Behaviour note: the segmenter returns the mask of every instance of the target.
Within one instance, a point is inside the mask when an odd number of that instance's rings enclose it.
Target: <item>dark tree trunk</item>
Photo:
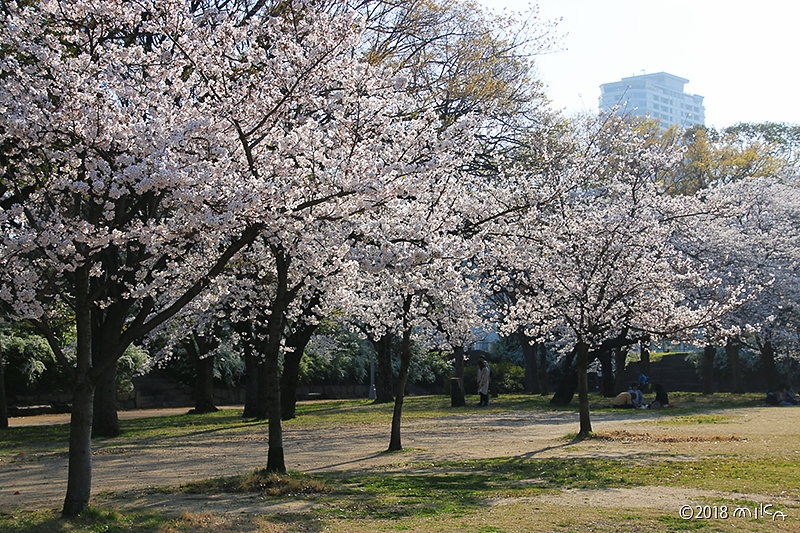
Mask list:
[[[7,403],[5,386],[4,371],[4,363],[2,342],[0,336],[0,429],[9,428]]]
[[[254,417],[259,420],[269,420],[269,415],[270,394],[268,388],[269,377],[266,358],[263,358],[257,361],[258,393],[256,400],[256,407]]]
[[[189,413],[198,414],[217,412],[213,395],[213,384],[214,356],[210,354],[218,343],[214,341],[209,342],[206,336],[192,332],[183,343],[195,370],[195,386],[194,390],[195,406]]]
[[[537,361],[537,346],[531,343],[531,339],[520,329],[517,333],[517,338],[523,353],[525,364],[525,377],[524,382],[525,388],[525,392],[535,394],[539,392]]]
[[[284,421],[292,419],[296,417],[297,389],[299,378],[299,369],[302,356],[302,352],[284,352],[283,370],[280,377],[280,385],[281,395],[280,399],[281,407],[281,417]]]
[[[649,349],[651,340],[649,336],[645,336],[639,341],[640,349],[640,373],[650,377],[650,351]]]
[[[546,344],[542,342],[543,343],[537,343],[539,359],[538,370],[539,389],[541,395],[548,395],[548,376],[547,353],[547,348]]]
[[[118,416],[116,388],[116,364],[110,366],[100,377],[99,381],[94,394],[92,437],[102,437],[111,438],[119,436],[121,433]]]
[[[774,348],[770,341],[766,341],[760,348],[760,357],[764,371],[768,391],[774,391],[779,389],[781,385],[780,376],[777,369],[774,358],[775,352]]]
[[[741,343],[738,338],[729,337],[726,344],[725,349],[729,362],[731,373],[731,385],[733,393],[740,394],[744,392],[743,382],[741,373],[740,354]]]
[[[77,338],[75,356],[75,362],[68,458],[68,472],[67,489],[62,514],[66,517],[75,517],[88,507],[91,493],[92,464],[91,436],[93,416],[94,387],[89,376],[92,368],[92,343],[93,339],[92,328],[91,304],[88,298],[89,290],[88,267],[82,266],[75,270],[75,288],[77,296],[75,307],[75,318]]]
[[[260,397],[265,396],[268,416],[268,431],[269,445],[266,471],[282,473],[286,471],[284,455],[281,414],[281,400],[279,359],[281,348],[281,342],[286,326],[286,311],[291,297],[288,288],[288,276],[291,260],[282,248],[275,246],[271,246],[276,263],[276,271],[277,277],[274,298],[270,315],[267,322],[268,332],[263,368],[265,380],[260,383]]]
[[[392,346],[393,336],[390,332],[375,341],[374,344],[377,366],[376,383],[376,398],[375,403],[389,403],[394,401],[394,389],[393,391],[394,376],[392,364]]]
[[[611,394],[605,394],[606,397],[614,397],[620,392],[626,390],[625,381],[625,366],[627,358],[627,347],[632,341],[627,340],[628,331],[626,327],[615,338],[611,338],[605,343],[610,351],[609,360],[613,359],[614,363],[614,369]]]
[[[587,437],[591,434],[592,430],[590,419],[588,392],[588,382],[587,378],[589,346],[583,342],[578,342],[577,347],[577,369],[576,367],[579,399],[579,414],[580,422],[579,437]]]
[[[64,517],[75,517],[88,507],[91,493],[92,473],[92,457],[91,442],[94,387],[85,379],[81,384],[77,385],[73,391],[69,446],[68,486],[62,513]]]
[[[266,388],[268,404],[268,437],[269,441],[268,448],[268,454],[266,470],[272,472],[284,473],[286,471],[283,446],[281,418],[279,364],[277,355],[269,354],[264,364],[266,377]]]
[[[96,437],[106,437],[111,438],[119,436],[122,432],[119,425],[116,387],[117,361],[124,351],[124,348],[119,348],[119,333],[123,328],[131,306],[125,299],[112,304],[104,310],[95,308],[91,313],[92,321],[92,361],[95,369],[106,367],[103,371],[96,375],[92,435]]]
[[[564,406],[570,403],[577,389],[577,376],[572,365],[577,351],[574,348],[567,357],[564,363],[564,374],[550,402],[554,405]]]
[[[717,346],[706,345],[703,352],[702,367],[703,380],[702,389],[703,394],[709,395],[714,393],[714,378],[713,374],[714,366],[714,361],[716,354]]]
[[[601,392],[604,397],[612,397],[616,396],[617,392],[615,392],[615,379],[612,361],[612,350],[608,348],[604,347],[596,352],[600,363],[602,372],[601,387]]]
[[[410,319],[409,315],[412,301],[412,296],[406,296],[403,305],[403,332],[401,348],[401,361],[398,379],[398,384],[393,413],[391,428],[391,435],[388,451],[397,451],[402,450],[401,437],[401,422],[403,401],[405,392],[405,387],[411,356],[411,332]]]
[[[463,380],[464,369],[465,355],[464,346],[458,346],[454,348],[454,369],[455,377]]]
[[[297,388],[299,381],[299,367],[305,349],[318,327],[318,324],[303,324],[297,326],[294,332],[287,336],[286,344],[291,350],[284,353],[283,372],[281,376],[281,403],[282,419],[287,421],[296,417]]]
[[[462,407],[466,405],[465,395],[463,383],[464,355],[464,350],[463,346],[457,346],[453,348],[454,358],[454,376],[450,382],[451,407]]]
[[[255,339],[253,332],[253,327],[251,321],[246,321],[237,324],[237,330],[240,335],[245,364],[245,401],[243,413],[243,418],[257,418],[258,408],[259,374],[259,362],[255,355],[254,345]]]
[[[621,347],[613,348],[614,366],[615,364],[614,373],[614,389],[616,393],[626,390],[625,379],[625,367],[628,353],[626,348]],[[616,394],[611,395],[616,397]]]

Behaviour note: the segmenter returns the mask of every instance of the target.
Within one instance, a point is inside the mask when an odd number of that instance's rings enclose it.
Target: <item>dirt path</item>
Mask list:
[[[627,457],[634,465],[639,457],[697,458],[725,454],[753,456],[793,454],[800,460],[800,408],[744,408],[713,412],[719,423],[696,423],[691,417],[676,418],[665,412],[616,413],[609,410],[592,414],[594,432],[611,437],[569,444],[563,436],[578,429],[577,413],[475,411],[434,420],[409,421],[403,424],[404,453],[383,454],[388,444],[389,426],[379,425],[328,427],[324,429],[285,427],[284,440],[287,469],[311,473],[319,471],[388,468],[403,468],[403,464],[494,457],[544,458],[549,457]],[[168,437],[145,447],[113,447],[97,449],[93,461],[93,494],[129,491],[125,500],[114,499],[113,506],[180,512],[185,509],[224,512],[300,511],[306,503],[270,503],[257,496],[248,497],[165,495],[143,495],[135,490],[154,486],[175,485],[198,479],[244,473],[266,465],[267,439],[265,428],[239,434],[199,434],[179,441]],[[0,513],[16,509],[60,508],[66,491],[67,461],[65,453],[31,457],[22,456],[0,460]],[[621,500],[639,506],[673,509],[722,493],[675,488],[659,491],[659,498],[626,498],[625,489],[594,491],[567,491],[546,498],[567,505],[617,506]],[[176,414],[171,411],[138,413],[138,415]],[[26,423],[44,423],[44,419],[34,418]]]
[[[9,418],[9,427],[33,426],[59,424],[67,424],[70,420],[70,414],[44,414],[44,415],[13,417]],[[120,411],[118,413],[118,418],[122,420],[128,419],[143,418],[178,415],[185,414],[189,408],[182,407],[180,408],[147,409]],[[242,406],[225,406],[220,409],[242,409]]]

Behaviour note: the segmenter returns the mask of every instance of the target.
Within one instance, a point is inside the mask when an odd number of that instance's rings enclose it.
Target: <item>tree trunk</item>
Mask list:
[[[270,392],[268,389],[268,385],[270,378],[266,357],[264,357],[257,362],[258,389],[258,393],[256,401],[256,407],[254,417],[259,420],[269,420]]]
[[[590,419],[588,392],[588,381],[587,377],[588,363],[588,356],[589,346],[583,342],[578,342],[577,347],[577,377],[579,401],[579,412],[580,422],[579,437],[587,437],[591,434],[592,430]]]
[[[76,386],[72,398],[72,408],[70,428],[69,449],[68,483],[66,496],[62,513],[66,517],[75,517],[88,507],[91,493],[92,471],[92,458],[91,441],[94,389],[86,379],[84,382]]]
[[[259,375],[259,361],[255,355],[252,325],[249,321],[240,328],[245,362],[246,381],[245,390],[245,403],[242,418],[256,418],[258,411]]]
[[[102,310],[94,307],[91,314],[92,320],[92,359],[93,367],[100,373],[96,375],[92,435],[96,437],[106,437],[111,438],[119,436],[121,432],[118,415],[116,379],[117,369],[117,361],[124,351],[119,345],[119,333],[123,328],[130,309],[130,304],[125,301],[117,301]],[[105,370],[99,371],[103,366]]]
[[[626,348],[621,347],[617,347],[613,349],[614,365],[615,365],[614,374],[614,386],[615,394],[627,389],[625,382],[625,367],[628,353]],[[612,395],[616,397],[616,394]]]
[[[725,348],[731,371],[731,382],[732,392],[736,394],[744,393],[744,387],[741,373],[740,354],[741,343],[738,338],[733,337],[729,337]]]
[[[454,348],[454,369],[455,377],[463,380],[465,356],[464,346],[458,346]]]
[[[287,421],[296,417],[297,388],[299,379],[299,368],[303,353],[319,325],[313,324],[304,324],[297,326],[294,332],[287,337],[286,344],[291,350],[284,353],[283,371],[281,377],[281,403],[282,419]]]
[[[374,346],[376,354],[377,369],[376,382],[376,398],[375,403],[389,403],[394,401],[394,393],[393,388],[394,376],[392,364],[392,344],[393,336],[391,333],[387,333],[374,342]]]
[[[612,351],[608,348],[603,348],[596,352],[602,369],[601,392],[604,397],[615,397],[617,393],[615,383],[615,378],[612,361]],[[588,363],[588,354],[587,356],[587,365]]]
[[[778,390],[781,385],[780,376],[777,369],[774,358],[775,352],[774,348],[770,341],[766,341],[760,348],[760,357],[764,370],[764,374],[766,381],[768,391],[773,391]]]
[[[88,266],[80,266],[75,273],[76,300],[75,305],[76,340],[75,361],[69,445],[67,490],[62,513],[66,517],[75,517],[88,507],[91,493],[92,467],[91,434],[93,415],[94,386],[89,378],[92,365],[92,343],[93,339],[92,328],[91,304],[88,298],[89,290]]]
[[[281,408],[281,416],[282,420],[290,420],[296,417],[297,388],[299,380],[299,367],[303,352],[291,351],[284,352],[283,370],[280,377],[280,386],[281,394],[280,398]]]
[[[713,375],[714,365],[714,361],[716,354],[717,346],[706,345],[703,352],[702,367],[703,379],[702,394],[709,395],[714,393],[714,379]]]
[[[187,349],[193,364],[196,374],[194,396],[195,394],[195,408],[189,412],[195,414],[211,413],[219,411],[214,402],[213,389],[214,369],[215,357],[212,353],[219,345],[219,341],[215,340],[220,332],[216,332],[209,335],[204,335],[193,331],[186,343]]]
[[[646,336],[639,340],[640,350],[640,365],[639,367],[640,373],[650,377],[650,351],[649,349],[651,340],[649,336]]]
[[[542,342],[537,344],[539,357],[538,371],[539,389],[541,395],[548,395],[548,381],[547,348],[546,344]]]
[[[266,394],[268,401],[268,437],[269,441],[266,471],[282,473],[286,472],[282,435],[281,412],[281,398],[278,357],[269,354],[264,364],[267,378],[266,385]]]
[[[7,403],[5,386],[4,371],[4,363],[2,343],[2,337],[0,337],[0,429],[9,428]]]
[[[517,333],[517,338],[523,353],[525,364],[525,369],[524,388],[526,393],[535,394],[539,392],[537,361],[537,347],[529,342],[532,340],[520,329]]]
[[[463,346],[457,346],[453,348],[454,354],[454,376],[450,382],[451,407],[462,407],[466,405],[466,402],[463,383],[464,351]]]
[[[410,364],[411,354],[411,328],[409,324],[410,319],[409,315],[412,300],[412,296],[406,296],[403,305],[403,334],[401,348],[401,361],[398,379],[397,394],[396,394],[391,427],[391,435],[388,451],[397,451],[402,450],[401,437],[401,424],[402,410],[406,381]]]
[[[109,367],[100,377],[99,382],[95,390],[94,396],[93,415],[92,436],[111,438],[119,436],[121,432],[118,418],[116,376],[116,364]]]
[[[265,380],[260,383],[260,395],[266,398],[268,417],[268,434],[269,442],[267,464],[266,471],[282,473],[286,472],[282,435],[280,375],[279,360],[282,339],[286,326],[286,312],[290,299],[288,288],[288,276],[291,259],[281,247],[271,246],[276,263],[276,271],[277,277],[275,289],[275,293],[269,318],[267,322],[268,332],[263,368]]]
[[[192,413],[199,414],[217,412],[218,408],[215,405],[213,393],[213,379],[214,361],[215,357],[211,355],[207,355],[204,357],[198,358],[195,363],[196,376],[195,397],[195,407]]]
[[[571,367],[577,351],[574,348],[567,357],[564,363],[564,373],[555,393],[551,399],[550,403],[554,405],[565,406],[571,402],[577,388],[577,378],[575,370]]]

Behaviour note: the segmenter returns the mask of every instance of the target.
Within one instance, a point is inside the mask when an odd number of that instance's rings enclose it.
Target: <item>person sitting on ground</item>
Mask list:
[[[612,406],[614,408],[634,408],[632,401],[632,396],[630,392],[620,392],[615,399]]]
[[[668,396],[664,388],[659,382],[653,385],[656,394],[655,398],[653,402],[649,404],[649,408],[652,409],[664,408],[669,407],[669,403]]]
[[[796,395],[789,386],[784,384],[782,385],[782,389],[780,397],[780,405],[789,406],[794,405],[798,405]]]
[[[776,406],[780,404],[780,392],[771,390],[767,392],[765,401],[766,405],[771,406]]]
[[[632,403],[635,408],[641,408],[644,403],[644,398],[642,392],[639,388],[638,383],[632,383],[627,391],[630,393]]]

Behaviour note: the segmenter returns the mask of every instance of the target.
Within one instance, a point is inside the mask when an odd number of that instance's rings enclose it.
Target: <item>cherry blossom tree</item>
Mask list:
[[[194,369],[194,395],[195,405],[189,414],[203,414],[217,411],[213,394],[214,377],[222,377],[216,366],[217,356],[223,357],[238,349],[237,342],[238,336],[231,326],[229,316],[231,309],[231,290],[225,285],[230,281],[224,273],[214,278],[206,290],[184,307],[176,317],[150,332],[147,339],[152,350],[146,369],[168,364],[179,358],[186,358]]]
[[[779,186],[786,187],[796,179],[796,128],[783,124],[761,124],[739,124],[719,132],[712,129],[694,128],[684,133],[683,140],[687,147],[686,157],[664,180],[666,191],[694,195],[686,202],[696,202],[693,211],[697,216],[684,218],[681,240],[686,252],[704,264],[709,275],[718,279],[716,288],[693,297],[706,302],[739,301],[743,308],[726,315],[720,314],[720,320],[704,329],[706,347],[703,356],[704,392],[713,393],[713,361],[717,345],[724,344],[732,373],[732,390],[743,391],[738,352],[745,341],[764,324],[775,302],[769,302],[770,286],[780,281],[791,268],[782,238],[791,243],[793,232],[787,230],[775,231],[782,219],[791,220],[792,186],[784,189],[785,197],[780,198],[771,193]],[[767,357],[764,361],[766,371],[774,376],[771,363]],[[755,343],[771,351],[771,344]]]
[[[4,195],[2,256],[6,265],[1,297],[13,306],[16,319],[30,319],[47,339],[74,382],[68,484],[64,515],[78,514],[88,503],[91,481],[90,439],[94,388],[131,342],[170,317],[195,296],[248,239],[253,232],[224,219],[232,198],[221,176],[227,171],[216,129],[204,116],[203,107],[190,93],[190,85],[179,83],[188,64],[180,59],[155,61],[141,29],[143,13],[113,2],[94,6],[82,3],[42,2],[32,6],[10,5],[3,19],[3,104]],[[73,311],[77,332],[74,367],[50,327],[55,305],[62,301]],[[200,249],[216,251],[212,256],[196,253]]]
[[[267,469],[271,471],[285,471],[281,422],[284,413],[283,406],[294,406],[294,401],[289,401],[288,394],[294,395],[296,385],[280,379],[280,356],[284,355],[284,372],[298,372],[291,364],[299,364],[299,359],[321,316],[325,314],[327,299],[338,296],[337,286],[345,276],[352,276],[352,267],[343,259],[348,249],[341,232],[343,228],[328,220],[317,220],[307,217],[297,229],[277,234],[265,231],[230,267],[227,319],[234,323],[246,324],[246,334],[240,336],[240,343],[246,347],[246,352],[255,358],[255,365],[249,370],[256,372],[258,376],[254,399],[247,399],[254,404],[248,416],[269,419],[269,448]]]
[[[694,218],[690,231],[685,232],[685,243],[691,243],[691,253],[702,259],[708,270],[721,280],[716,292],[696,295],[716,302],[721,294],[736,295],[739,304],[722,315],[706,329],[707,345],[724,344],[731,369],[731,387],[734,392],[744,392],[739,361],[739,349],[751,338],[760,353],[764,372],[770,387],[777,387],[779,380],[774,362],[775,346],[790,341],[797,274],[797,227],[798,213],[796,180],[764,177],[745,179],[716,186],[697,194],[703,201],[704,207],[717,206],[711,210],[715,215]],[[710,393],[710,376],[706,376],[704,390]],[[710,372],[712,368],[710,360],[705,363],[705,372]],[[707,357],[711,359],[714,351],[708,350]]]
[[[447,251],[439,250],[440,256],[430,250],[418,249],[414,246],[395,245],[390,252],[385,245],[380,253],[382,261],[392,261],[380,267],[374,266],[369,275],[361,274],[360,279],[365,282],[358,290],[362,308],[357,316],[368,325],[368,329],[380,338],[390,331],[401,338],[400,360],[390,438],[389,450],[402,450],[401,423],[405,388],[412,357],[411,343],[414,338],[430,348],[441,347],[453,350],[456,346],[449,341],[464,338],[455,335],[437,340],[437,329],[447,324],[450,333],[467,330],[470,324],[477,328],[479,315],[468,312],[473,303],[468,299],[474,294],[469,290],[464,290],[465,274],[456,267],[464,258],[457,253],[465,251],[462,245],[457,247],[450,239]]]
[[[346,310],[365,326],[373,338],[385,338],[390,333],[401,338],[400,361],[392,423],[389,450],[402,450],[401,421],[406,381],[411,361],[411,345],[413,336],[427,331],[428,339],[433,340],[437,328],[443,328],[452,333],[477,325],[474,294],[464,268],[466,261],[480,251],[482,244],[478,234],[466,236],[460,231],[466,217],[474,216],[469,190],[476,191],[478,183],[458,171],[460,161],[468,160],[470,153],[466,144],[462,159],[451,156],[447,162],[433,166],[435,170],[427,178],[406,181],[404,193],[386,202],[380,209],[365,213],[358,228],[350,255],[360,266],[359,278],[352,288],[353,304]]]
[[[698,266],[673,245],[675,215],[685,213],[676,200],[660,194],[659,179],[680,157],[681,151],[652,137],[647,130],[612,116],[587,118],[585,123],[575,130],[575,150],[565,166],[558,167],[556,199],[526,211],[505,234],[514,252],[503,250],[508,265],[505,271],[514,276],[514,283],[527,287],[506,310],[505,326],[512,331],[523,326],[541,339],[545,332],[566,328],[574,340],[577,363],[580,421],[579,435],[587,436],[591,431],[588,403],[587,365],[589,351],[625,331],[662,334],[701,323],[704,309],[688,303],[682,285],[691,285],[698,280],[695,270]]]
[[[258,10],[218,9],[174,0],[142,3],[53,0],[32,4],[6,4],[3,18],[0,144],[3,156],[2,258],[5,263],[0,298],[12,305],[15,319],[31,320],[48,339],[62,364],[70,370],[74,385],[68,485],[63,514],[75,515],[88,505],[91,486],[91,430],[93,393],[103,374],[112,367],[127,346],[174,316],[217,277],[238,252],[262,236],[305,231],[305,217],[333,220],[370,207],[392,192],[400,178],[425,169],[433,158],[422,155],[446,148],[425,116],[408,117],[401,82],[357,60],[359,33],[355,18],[348,12],[323,13],[300,3],[259,4]],[[76,365],[72,366],[49,325],[54,306],[61,301],[71,308],[77,329]]]

